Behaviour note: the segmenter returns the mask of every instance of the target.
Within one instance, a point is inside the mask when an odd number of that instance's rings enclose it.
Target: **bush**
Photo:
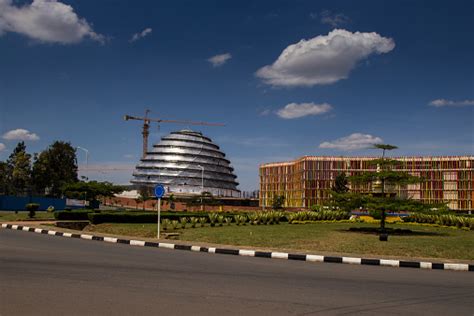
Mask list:
[[[451,214],[431,214],[415,213],[403,218],[403,222],[410,222],[426,224],[435,224],[445,226],[449,226],[474,230],[474,219],[466,216],[462,216]]]
[[[38,210],[40,205],[36,203],[29,203],[25,205],[25,209],[29,212],[28,215],[30,218],[34,218],[35,215],[37,210]]]
[[[188,218],[186,217],[181,217],[179,221],[181,225],[181,228],[185,229],[186,227],[187,221],[188,223]]]
[[[216,222],[218,219],[219,215],[216,213],[209,213],[208,217],[210,222],[210,226],[213,227],[214,227]]]
[[[54,216],[56,220],[88,220],[88,214],[91,214],[95,211],[91,210],[76,210],[72,211],[62,211],[54,212]]]
[[[199,217],[199,222],[202,228],[203,226],[204,228],[206,221],[207,223],[207,218],[205,217]]]
[[[371,216],[375,219],[377,220],[381,220],[382,218],[382,211],[378,210],[371,210],[367,213],[369,213],[369,216]]]
[[[191,225],[191,228],[195,228],[197,223],[198,223],[199,219],[196,217],[191,217],[189,221]]]
[[[29,203],[25,205],[25,209],[28,211],[33,210],[33,211],[37,211],[38,210],[40,205],[37,203]]]
[[[286,218],[290,224],[296,221],[300,222],[305,221],[335,221],[348,220],[350,217],[350,213],[343,211],[320,211],[316,212],[312,211],[299,211],[301,212],[291,213],[286,215]],[[278,215],[283,217],[283,214]]]
[[[165,230],[165,232],[168,228],[169,227],[171,226],[171,222],[170,220],[165,218],[165,220],[164,218],[161,222],[162,226],[162,230]]]

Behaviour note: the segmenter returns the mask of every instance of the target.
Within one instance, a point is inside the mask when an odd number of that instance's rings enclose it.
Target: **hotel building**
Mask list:
[[[260,183],[260,206],[271,206],[273,199],[279,195],[285,196],[285,207],[309,208],[314,205],[322,205],[330,200],[330,191],[338,174],[343,172],[348,176],[356,175],[362,172],[374,171],[378,168],[369,162],[379,157],[348,157],[326,156],[305,156],[293,161],[261,164],[259,169]],[[474,156],[440,156],[436,157],[390,157],[401,162],[395,169],[422,178],[420,183],[386,188],[404,198],[409,198],[431,204],[436,203],[446,203],[451,210],[466,211],[473,210],[474,204]],[[370,184],[349,186],[352,192],[371,192],[372,188]]]

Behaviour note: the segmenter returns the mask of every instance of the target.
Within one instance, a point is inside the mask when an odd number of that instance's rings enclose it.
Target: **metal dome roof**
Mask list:
[[[204,192],[211,192],[214,196],[240,197],[240,192],[237,188],[236,176],[229,160],[225,158],[225,154],[220,149],[218,145],[214,144],[210,138],[202,135],[202,133],[189,130],[174,131],[160,139],[162,140],[152,148],[136,167],[133,177],[132,183],[137,185],[152,186],[163,183],[168,193],[197,194]]]

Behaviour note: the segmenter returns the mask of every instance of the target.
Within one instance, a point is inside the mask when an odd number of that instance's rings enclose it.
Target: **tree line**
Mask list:
[[[63,193],[63,188],[65,185],[78,182],[78,167],[77,163],[76,150],[69,142],[55,141],[43,151],[32,155],[27,152],[25,143],[23,141],[18,143],[6,161],[0,161],[0,194],[20,196],[35,195],[53,197],[62,197]]]
[[[108,182],[86,181],[82,181],[78,179],[78,168],[76,150],[69,142],[59,141],[55,141],[43,151],[32,155],[28,153],[24,142],[19,142],[6,161],[0,161],[0,195],[27,196],[43,196],[57,198],[63,198],[65,197],[91,201],[97,201],[99,197],[103,197],[112,196],[125,190],[123,186],[118,186]]]

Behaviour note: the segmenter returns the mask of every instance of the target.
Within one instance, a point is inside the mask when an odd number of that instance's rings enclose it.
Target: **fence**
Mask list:
[[[36,203],[40,205],[39,210],[46,210],[49,206],[53,206],[57,210],[63,210],[66,206],[66,199],[51,198],[41,197],[28,197],[6,196],[0,196],[0,210],[10,210],[14,211],[19,210],[25,210],[25,205],[29,203]]]

